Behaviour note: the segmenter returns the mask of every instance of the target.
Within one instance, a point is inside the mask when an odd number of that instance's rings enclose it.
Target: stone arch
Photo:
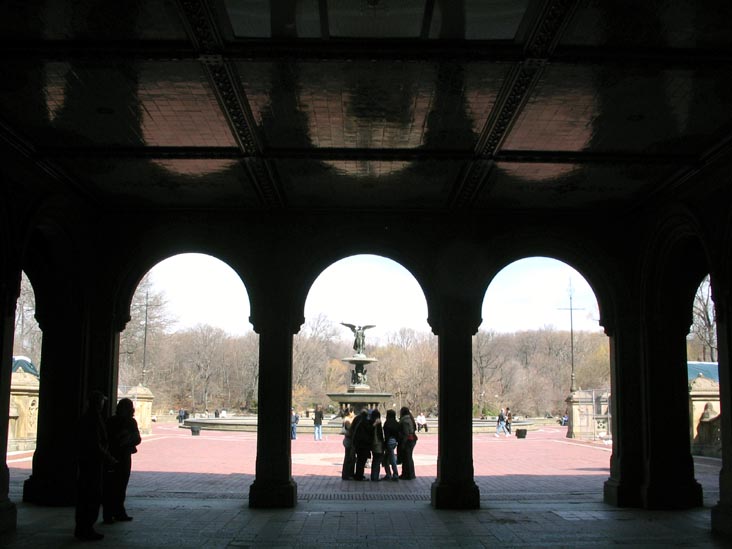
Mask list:
[[[497,275],[506,267],[517,261],[532,257],[547,257],[564,263],[576,270],[587,282],[597,299],[600,316],[599,323],[606,329],[613,324],[616,315],[613,306],[617,299],[617,290],[612,281],[616,276],[617,271],[609,255],[598,258],[589,248],[595,244],[566,236],[547,237],[542,236],[530,239],[522,243],[521,247],[507,250],[502,250],[494,256],[487,269],[482,275],[482,293],[484,297],[488,288]]]
[[[688,394],[688,376],[686,340],[692,320],[692,307],[694,296],[700,283],[709,271],[710,262],[704,234],[698,219],[686,208],[673,206],[655,220],[642,249],[644,253],[640,265],[640,325],[642,341],[640,366],[642,370],[641,383],[643,478],[641,489],[642,504],[648,508],[687,508],[703,505],[702,487],[694,478],[694,466],[691,454]]]
[[[691,305],[697,289],[704,277],[713,270],[702,224],[688,208],[675,207],[661,217],[650,231],[641,255],[640,276],[641,291],[645,297],[644,306],[649,310],[668,314],[670,306],[682,306],[685,301],[690,323]]]
[[[358,245],[345,247],[341,249],[325,249],[325,253],[318,255],[305,267],[296,283],[295,295],[297,296],[297,311],[304,312],[305,303],[315,281],[325,270],[339,261],[360,255],[375,255],[393,261],[406,270],[415,280],[419,286],[426,300],[427,298],[424,283],[424,272],[421,263],[408,254],[389,246]]]
[[[134,293],[143,277],[156,265],[166,259],[185,253],[196,253],[208,255],[224,263],[235,272],[245,287],[249,287],[248,282],[253,278],[251,269],[246,262],[247,254],[237,255],[224,247],[190,240],[170,233],[164,237],[153,238],[146,240],[145,244],[130,252],[116,284],[114,308],[119,321],[118,328],[121,331],[130,318],[130,307]]]

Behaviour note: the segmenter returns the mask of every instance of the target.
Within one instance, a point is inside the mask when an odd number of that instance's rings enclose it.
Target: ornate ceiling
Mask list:
[[[7,173],[23,173],[26,182],[109,209],[307,209],[544,211],[629,209],[710,184],[709,171],[732,156],[732,5],[727,1],[699,1],[379,0],[162,0],[114,2],[16,0],[0,4],[0,148]]]

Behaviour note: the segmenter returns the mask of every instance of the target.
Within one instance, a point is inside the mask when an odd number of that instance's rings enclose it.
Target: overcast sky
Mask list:
[[[426,300],[417,282],[407,270],[391,260],[371,255],[361,255],[342,260],[328,267],[315,282],[306,301],[305,312],[306,319],[322,313],[335,323],[376,324],[366,335],[375,344],[388,333],[405,326],[420,331],[428,331]],[[483,304],[481,329],[508,332],[552,326],[560,330],[570,330],[569,289],[571,283],[574,330],[598,331],[598,309],[594,294],[581,275],[565,264],[548,258],[530,258],[513,263],[500,272],[488,288]],[[250,312],[247,292],[239,278],[226,264],[212,257],[199,254],[184,254],[164,260],[152,269],[151,276],[156,289],[165,293],[170,313],[177,321],[176,329],[188,328],[200,323],[220,327],[232,335],[242,334],[252,329],[248,319]],[[344,339],[350,339],[352,335],[344,326]]]

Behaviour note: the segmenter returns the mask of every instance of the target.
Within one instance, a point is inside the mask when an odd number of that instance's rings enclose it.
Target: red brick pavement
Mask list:
[[[530,499],[553,499],[571,494],[573,498],[601,499],[604,480],[608,478],[611,447],[600,444],[579,442],[565,438],[566,428],[548,426],[528,433],[526,439],[496,437],[491,434],[476,434],[473,439],[474,473],[483,500]],[[192,436],[189,430],[179,428],[175,423],[155,424],[153,434],[145,437],[133,459],[133,471],[128,494],[150,497],[179,494],[210,496],[246,497],[255,472],[256,433],[201,431],[200,436]],[[341,481],[340,474],[343,449],[340,435],[326,435],[325,441],[315,442],[311,433],[302,433],[292,443],[292,470],[300,499],[401,499],[428,500],[431,486],[436,474],[437,435],[421,434],[415,452],[415,466],[418,480],[380,483]],[[23,481],[31,471],[30,453],[8,455],[11,478],[11,500],[20,496]],[[697,478],[704,486],[706,496],[716,501],[719,465],[715,460],[700,460],[696,466]]]

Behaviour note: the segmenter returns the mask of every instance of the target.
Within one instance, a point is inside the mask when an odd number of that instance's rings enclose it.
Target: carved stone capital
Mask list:
[[[446,300],[436,306],[430,307],[430,313],[427,320],[432,329],[433,333],[438,336],[451,332],[464,333],[468,333],[472,336],[477,332],[482,320],[480,309],[482,304],[478,301],[475,303],[469,303],[458,300]]]

